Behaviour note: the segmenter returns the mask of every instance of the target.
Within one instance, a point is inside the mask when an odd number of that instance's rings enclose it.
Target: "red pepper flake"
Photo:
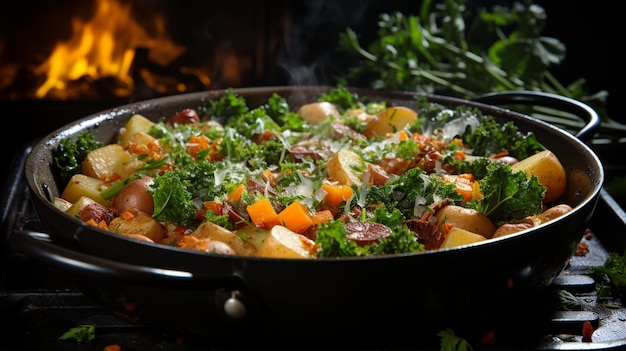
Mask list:
[[[494,345],[496,342],[495,332],[493,330],[489,330],[479,339],[478,343],[481,345]]]
[[[591,342],[592,340],[592,335],[595,330],[595,329],[589,321],[585,321],[582,325],[582,341],[585,342]]]
[[[514,280],[512,278],[508,278],[506,282],[506,287],[510,289],[514,288],[515,284]]]

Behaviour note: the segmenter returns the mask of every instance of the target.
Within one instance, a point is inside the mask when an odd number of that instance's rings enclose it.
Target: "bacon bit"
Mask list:
[[[103,348],[103,351],[121,351],[121,349],[120,345],[114,344],[110,344],[112,345],[108,345]]]
[[[588,228],[585,230],[584,237],[585,239],[590,240],[593,238],[593,233]]]
[[[125,210],[119,215],[124,219],[124,220],[129,221],[137,217],[137,213],[135,209],[129,208]]]
[[[492,330],[488,330],[478,341],[478,343],[481,345],[494,345],[496,342],[495,332]]]
[[[589,247],[586,243],[582,242],[580,242],[577,247],[574,254],[577,256],[586,256],[589,252]]]
[[[591,342],[592,340],[592,334],[594,333],[595,329],[592,325],[590,321],[584,321],[582,325],[582,341],[585,342]]]

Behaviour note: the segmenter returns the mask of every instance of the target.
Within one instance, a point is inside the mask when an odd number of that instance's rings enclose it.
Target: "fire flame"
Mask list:
[[[165,22],[161,16],[154,16],[154,25],[156,34],[151,35],[138,23],[132,18],[131,4],[123,4],[116,0],[98,0],[93,17],[87,21],[72,17],[72,36],[66,41],[57,43],[52,53],[45,62],[35,69],[35,73],[39,75],[46,74],[46,80],[35,92],[36,97],[43,98],[52,90],[64,91],[68,83],[86,76],[96,79],[104,77],[112,77],[116,78],[132,91],[134,83],[129,73],[135,56],[135,48],[144,48],[149,50],[148,57],[153,62],[165,66],[185,52],[185,48],[176,44],[170,40],[166,33]]]

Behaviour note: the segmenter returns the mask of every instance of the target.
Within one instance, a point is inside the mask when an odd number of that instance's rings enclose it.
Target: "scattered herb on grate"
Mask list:
[[[599,297],[606,298],[621,298],[622,300],[626,299],[626,251],[621,255],[615,252],[611,252],[606,262],[601,266],[591,267],[588,272],[594,279],[597,285],[596,289]]]
[[[72,328],[63,334],[59,339],[62,340],[74,340],[79,344],[83,344],[88,343],[95,339],[95,325],[81,325]]]

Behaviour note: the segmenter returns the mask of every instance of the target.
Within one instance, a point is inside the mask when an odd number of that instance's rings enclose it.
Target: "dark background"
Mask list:
[[[542,35],[557,38],[567,47],[566,57],[559,66],[555,66],[550,70],[562,83],[567,84],[580,78],[585,78],[587,91],[591,94],[604,89],[609,92],[607,106],[611,117],[616,120],[626,122],[626,116],[619,105],[624,95],[624,78],[623,57],[618,54],[622,32],[623,12],[619,11],[616,4],[608,1],[586,2],[584,7],[576,5],[572,2],[546,1],[534,1],[533,3],[543,7],[547,15],[546,26]],[[363,43],[374,37],[377,27],[377,19],[379,14],[384,12],[401,11],[406,14],[418,14],[421,1],[400,0],[390,1],[319,1],[292,2],[295,15],[294,22],[301,24],[298,40],[293,43],[289,52],[292,62],[297,60],[315,71],[315,75],[302,75],[295,83],[328,81],[332,75],[354,63],[350,61],[341,61],[336,51],[338,33],[350,27],[363,36]],[[510,7],[513,1],[484,1],[470,0],[465,2],[468,7],[488,7],[498,4]],[[302,74],[302,69],[294,71]],[[299,44],[306,43],[306,47]]]

